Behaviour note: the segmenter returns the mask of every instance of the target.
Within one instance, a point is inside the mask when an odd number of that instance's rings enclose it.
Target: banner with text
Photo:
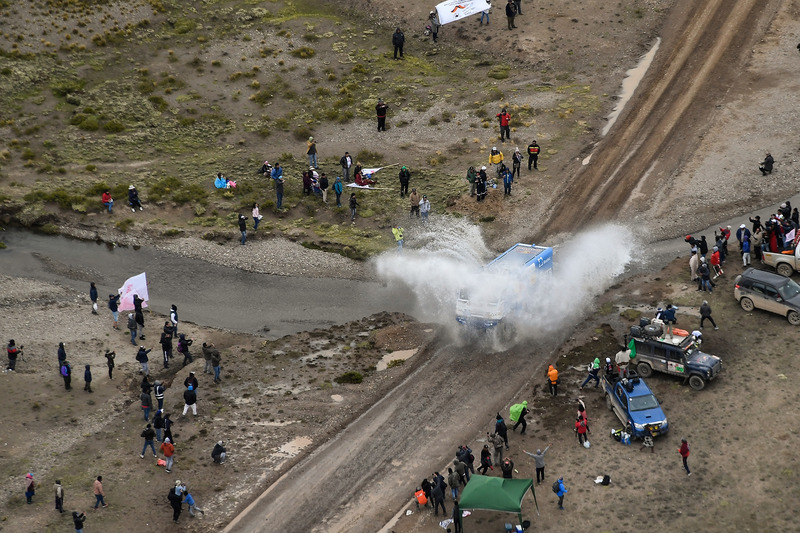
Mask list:
[[[148,284],[145,272],[130,278],[129,278],[119,290],[121,296],[119,306],[119,311],[128,311],[134,309],[133,300],[134,293],[144,300],[143,307],[147,307],[147,302],[149,301]]]
[[[489,0],[447,0],[436,5],[436,10],[440,24],[443,25],[477,14],[489,9],[491,6]]]

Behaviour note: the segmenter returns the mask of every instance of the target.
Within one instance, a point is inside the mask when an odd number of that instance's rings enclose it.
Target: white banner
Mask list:
[[[491,6],[489,0],[447,0],[436,5],[436,10],[440,24],[443,25],[477,14],[489,9]]]
[[[129,278],[119,290],[121,296],[119,306],[119,311],[129,311],[134,309],[133,300],[133,294],[138,295],[139,298],[144,300],[143,307],[147,307],[149,299],[148,289],[146,275],[144,272],[136,276]]]

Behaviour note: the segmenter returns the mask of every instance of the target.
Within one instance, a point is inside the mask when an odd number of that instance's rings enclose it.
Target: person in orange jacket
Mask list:
[[[557,396],[558,374],[558,370],[551,364],[548,369],[547,374],[549,384],[550,392],[552,396]]]
[[[160,449],[164,454],[166,461],[166,467],[165,471],[170,474],[174,459],[174,446],[171,442],[170,438],[165,438],[163,443],[161,444]]]

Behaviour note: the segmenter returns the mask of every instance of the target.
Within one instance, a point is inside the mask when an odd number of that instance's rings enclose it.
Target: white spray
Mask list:
[[[513,320],[516,330],[516,341],[550,333],[573,325],[590,311],[593,299],[604,292],[625,269],[632,258],[632,251],[637,248],[632,231],[620,225],[610,224],[587,229],[569,241],[554,247],[554,269],[551,277],[537,276],[537,281],[531,285],[527,283],[526,276],[509,274],[488,274],[480,268],[495,257],[482,240],[479,228],[462,220],[437,219],[429,225],[406,232],[406,249],[384,253],[376,259],[376,270],[381,278],[390,282],[405,284],[416,295],[417,305],[415,315],[424,321],[439,323],[450,330],[455,338],[464,338],[464,326],[457,324],[455,319],[456,297],[460,288],[468,286],[473,293],[478,291],[482,294],[518,294],[526,302],[525,310],[519,310]]]

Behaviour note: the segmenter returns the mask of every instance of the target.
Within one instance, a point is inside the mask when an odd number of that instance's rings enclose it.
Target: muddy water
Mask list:
[[[0,252],[0,273],[46,281],[70,287],[86,293],[88,302],[89,281],[96,281],[101,301],[120,287],[127,278],[142,272],[147,272],[151,300],[150,309],[166,315],[171,304],[178,305],[180,320],[260,335],[272,339],[300,331],[340,324],[382,311],[412,312],[414,301],[408,290],[378,283],[337,279],[306,279],[246,272],[147,248],[137,250],[66,238],[40,235],[18,230],[8,230],[0,235],[8,247]]]

